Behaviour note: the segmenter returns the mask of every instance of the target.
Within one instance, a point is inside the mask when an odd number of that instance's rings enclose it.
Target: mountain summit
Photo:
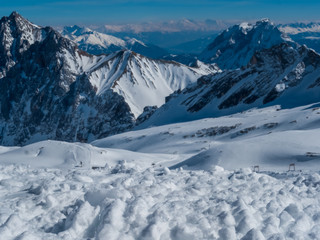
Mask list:
[[[262,19],[253,25],[248,23],[242,23],[231,27],[219,34],[211,44],[200,54],[199,59],[207,63],[217,63],[220,68],[225,69],[235,69],[247,65],[255,52],[263,49],[267,49],[275,45],[285,42],[292,43],[292,40],[282,32],[268,19]]]

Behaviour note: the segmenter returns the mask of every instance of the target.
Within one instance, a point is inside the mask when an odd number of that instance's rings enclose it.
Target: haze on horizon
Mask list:
[[[207,19],[228,20],[249,21],[264,18],[269,18],[275,22],[314,21],[318,21],[318,9],[320,9],[320,1],[312,0],[254,0],[200,0],[196,1],[192,0],[114,0],[45,0],[14,0],[2,2],[0,12],[0,16],[8,16],[12,11],[16,11],[33,22],[40,25],[60,26],[77,24],[81,25],[100,24],[116,24],[137,23],[145,21],[150,21],[157,22],[171,20],[185,19],[203,20]]]

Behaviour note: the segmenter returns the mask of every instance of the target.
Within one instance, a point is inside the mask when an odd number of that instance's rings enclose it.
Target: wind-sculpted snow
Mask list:
[[[320,112],[319,103],[297,108],[281,110],[279,106],[251,110],[229,116],[150,128],[144,130],[128,132],[96,141],[91,144],[44,141],[18,148],[0,147],[0,236],[5,239],[76,239],[244,239],[317,239],[320,231],[319,217],[320,177],[320,142],[319,133]]]
[[[69,239],[175,239],[317,239],[320,230],[319,217],[319,185],[320,177],[319,172],[274,172],[256,173],[248,169],[237,171],[226,171],[218,167],[210,171],[202,171],[170,170],[156,166],[140,171],[123,165],[99,170],[80,170],[65,171],[57,169],[34,169],[22,166],[0,166],[0,234],[3,239]]]

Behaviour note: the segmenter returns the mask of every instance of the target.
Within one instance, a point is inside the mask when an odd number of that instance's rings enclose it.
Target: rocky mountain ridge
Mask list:
[[[279,30],[277,26],[268,19],[263,19],[253,24],[247,23],[245,22],[231,27],[219,34],[214,40],[199,56],[200,60],[207,63],[216,63],[222,69],[235,69],[247,65],[255,52],[261,50],[266,49],[284,42],[294,45],[295,44],[289,37]]]
[[[0,98],[1,109],[0,114],[0,145],[21,145],[45,139],[52,139],[68,141],[88,141],[124,131],[131,128],[134,124],[136,119],[146,106],[152,104],[159,106],[164,102],[164,98],[172,92],[187,85],[201,76],[217,70],[208,68],[192,68],[172,62],[155,61],[130,51],[122,51],[107,55],[96,56],[80,50],[76,44],[49,27],[44,28],[34,25],[15,12],[8,17],[3,17],[0,21],[0,57],[1,61]],[[140,99],[134,97],[140,94],[144,97]]]
[[[174,93],[167,97],[167,102],[160,108],[146,121],[137,128],[141,128],[204,118],[222,116],[247,110],[251,108],[279,105],[284,108],[289,108],[314,103],[320,101],[319,88],[320,90],[320,55],[305,46],[301,46],[296,48],[287,43],[281,43],[270,48],[258,51],[252,56],[249,64],[245,67],[233,70],[227,70],[213,76],[210,75],[199,78],[195,84],[189,86],[183,90]]]

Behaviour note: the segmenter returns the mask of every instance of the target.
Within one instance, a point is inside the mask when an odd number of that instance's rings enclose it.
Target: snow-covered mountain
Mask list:
[[[216,73],[220,71],[216,65],[207,65],[199,61],[192,68],[178,63],[159,60],[153,60],[130,51],[121,51],[110,55],[100,64],[88,71],[87,74],[90,82],[95,89],[97,95],[102,95],[110,89],[122,96],[130,108],[136,118],[142,113],[145,106],[161,106],[165,101],[165,97],[169,95],[176,90],[182,90],[190,84],[195,82],[198,77],[212,73]]]
[[[313,22],[307,23],[297,22],[299,23],[295,23],[283,24],[279,25],[279,29],[285,33],[289,35],[294,35],[304,33],[320,33],[320,23]]]
[[[192,68],[172,62],[152,60],[130,51],[124,50],[108,55],[93,56],[81,50],[75,43],[65,38],[50,27],[42,28],[33,24],[14,12],[8,17],[3,17],[0,21],[0,45],[1,63],[0,96],[1,108],[0,117],[1,145],[16,145],[38,141],[42,139],[58,139],[68,141],[87,141],[123,131],[131,127],[134,123],[136,118],[148,104],[160,106],[165,101],[165,97],[174,91],[183,88],[201,76],[218,70],[215,68],[204,65],[200,68]]]
[[[263,49],[267,49],[275,45],[285,42],[291,43],[293,41],[282,32],[271,22],[267,18],[262,20],[253,25],[248,23],[243,23],[231,27],[219,34],[211,44],[199,55],[199,59],[208,63],[217,63],[221,69],[235,69],[247,65],[255,52]]]
[[[151,58],[159,58],[169,53],[165,50],[152,44],[146,44],[134,38],[130,38],[126,37],[125,40],[106,34],[95,31],[88,28],[82,28],[75,25],[70,27],[65,27],[63,31],[62,30],[62,35],[78,44],[79,48],[89,53],[94,54],[106,54],[125,49],[131,50],[138,53]]]
[[[148,21],[140,23],[124,24],[113,25],[107,24],[98,28],[105,32],[109,33],[130,32],[136,33],[151,32],[155,33],[158,32],[168,33],[171,32],[195,32],[204,31],[208,32],[213,31],[219,31],[222,29],[224,29],[235,21],[225,21],[209,19],[205,20],[205,21],[189,19],[181,19],[179,20],[171,20],[162,22],[156,21]]]
[[[248,66],[240,69],[225,71],[219,74],[212,76],[205,76],[198,79],[196,84],[191,85],[182,91],[174,93],[167,98],[167,102],[159,109],[145,122],[140,127],[144,127],[191,120],[206,117],[214,117],[238,112],[256,107],[268,106],[278,104],[285,108],[293,107],[320,101],[319,89],[320,61],[320,56],[312,50],[302,45],[296,49],[286,43],[282,43],[271,48],[256,52],[251,59]]]
[[[279,25],[279,29],[288,35],[295,41],[301,45],[305,44],[306,45],[310,48],[311,48],[320,53],[320,23],[316,23],[313,22],[309,23],[295,23]]]

